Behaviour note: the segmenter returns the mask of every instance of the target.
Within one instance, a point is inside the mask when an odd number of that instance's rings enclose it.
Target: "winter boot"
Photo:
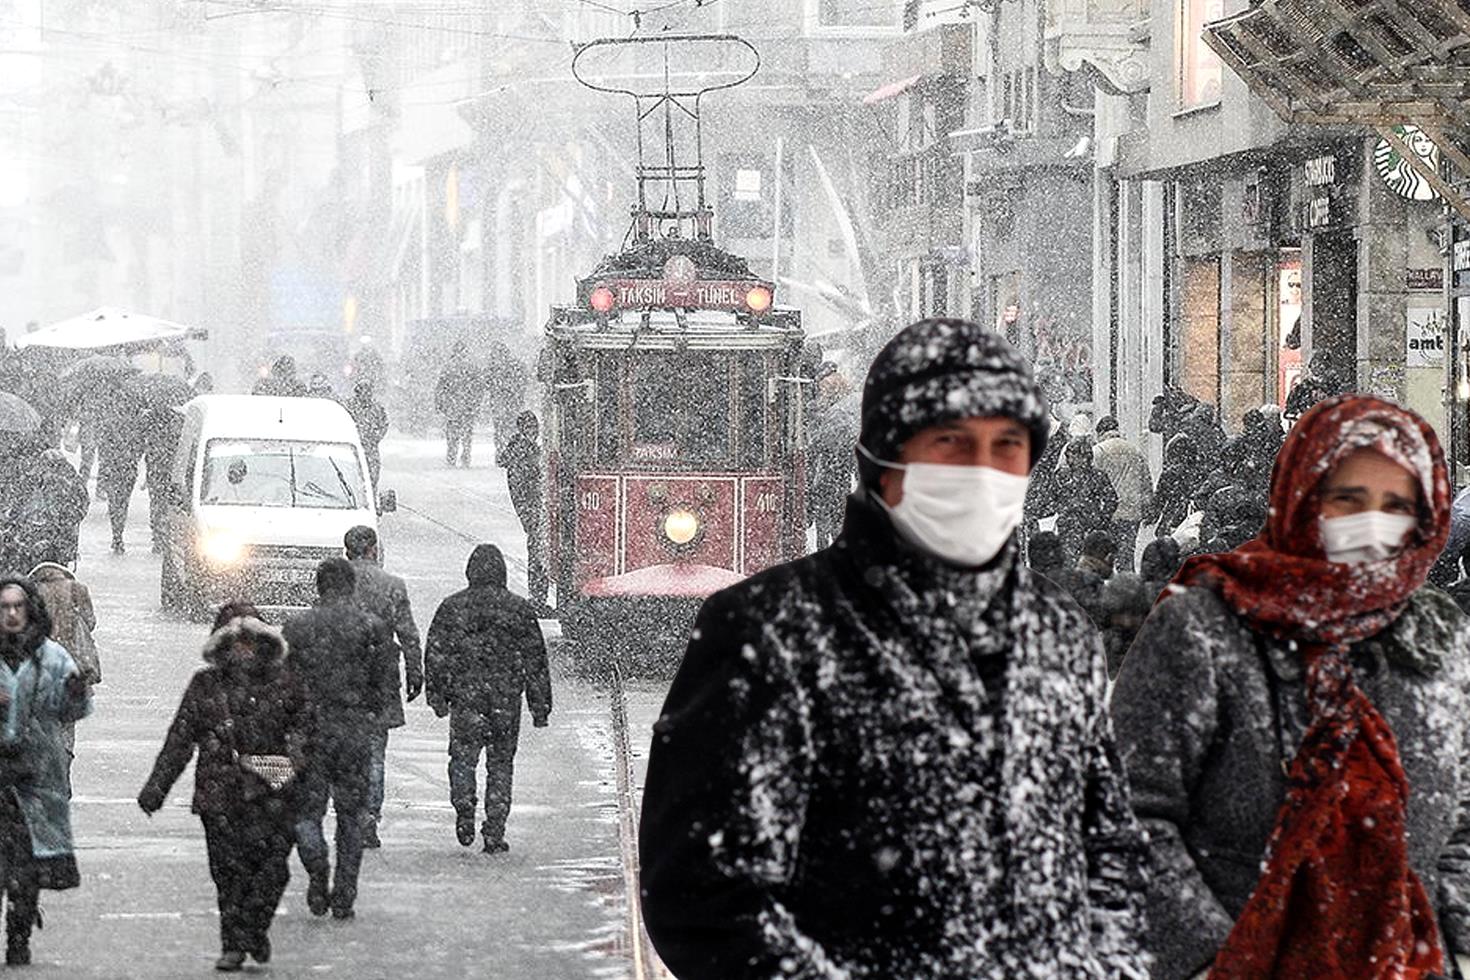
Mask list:
[[[326,864],[317,869],[309,869],[309,878],[307,892],[307,903],[310,913],[315,916],[324,916],[328,911],[330,899],[330,869]]]
[[[459,842],[462,846],[468,847],[473,844],[476,836],[476,830],[475,819],[473,815],[467,816],[461,815],[456,818],[456,835]]]
[[[506,853],[510,849],[508,843],[501,839],[494,840],[486,839],[483,846],[483,853],[490,854]]]
[[[381,844],[377,828],[377,818],[369,817],[364,821],[362,829],[362,849],[381,849]]]
[[[216,972],[239,972],[243,969],[246,957],[245,952],[235,951],[223,951],[215,965]]]
[[[271,945],[268,938],[262,937],[250,954],[258,964],[269,964],[271,957]]]

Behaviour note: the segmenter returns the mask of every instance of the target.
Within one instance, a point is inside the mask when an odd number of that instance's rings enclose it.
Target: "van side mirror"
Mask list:
[[[393,489],[383,490],[380,496],[378,510],[380,514],[394,513],[398,508],[396,493]]]

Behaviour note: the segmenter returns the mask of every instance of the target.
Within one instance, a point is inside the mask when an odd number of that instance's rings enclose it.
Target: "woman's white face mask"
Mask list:
[[[1418,525],[1418,518],[1409,515],[1391,514],[1376,509],[1346,516],[1320,519],[1320,528],[1327,560],[1334,563],[1353,564],[1385,560],[1401,553],[1408,538]]]
[[[879,466],[904,472],[902,499],[892,507],[878,498],[891,517],[899,534],[910,544],[949,563],[963,567],[984,566],[996,556],[1022,520],[1029,478],[986,467],[917,463],[901,464],[877,459],[860,447],[860,451]]]

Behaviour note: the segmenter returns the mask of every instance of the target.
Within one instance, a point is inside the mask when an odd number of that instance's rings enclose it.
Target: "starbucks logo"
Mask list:
[[[1416,171],[1394,146],[1386,140],[1379,140],[1374,155],[1376,168],[1387,186],[1396,194],[1406,199],[1418,201],[1433,201],[1439,196],[1424,176]],[[1425,164],[1437,171],[1440,165],[1440,154],[1436,145],[1419,127],[1411,125],[1393,126],[1394,131]]]

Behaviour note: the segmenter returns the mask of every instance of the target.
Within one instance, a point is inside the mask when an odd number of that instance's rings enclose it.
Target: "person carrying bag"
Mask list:
[[[294,841],[292,827],[301,809],[298,773],[305,771],[312,716],[303,687],[286,665],[286,645],[279,632],[261,621],[253,607],[241,604],[223,608],[204,650],[205,665],[191,680],[151,774],[137,801],[150,816],[162,808],[168,792],[198,748],[193,809],[204,825],[211,874],[218,891],[222,952],[215,968],[225,972],[241,971],[247,954],[261,964],[270,961],[269,927],[289,879],[288,857]]]

